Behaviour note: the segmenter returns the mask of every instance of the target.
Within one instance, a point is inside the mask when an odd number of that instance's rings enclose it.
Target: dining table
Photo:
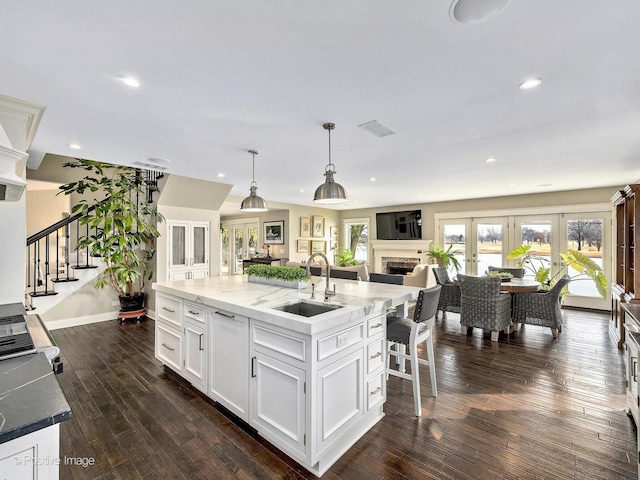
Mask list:
[[[509,281],[501,283],[501,291],[504,292],[514,293],[535,292],[540,290],[541,286],[539,282],[529,279],[518,279],[514,278]]]

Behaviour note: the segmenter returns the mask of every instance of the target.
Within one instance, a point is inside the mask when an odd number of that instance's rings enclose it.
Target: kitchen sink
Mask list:
[[[289,313],[306,317],[310,317],[314,316],[338,309],[344,307],[341,305],[333,305],[309,302],[305,300],[301,300],[295,303],[287,304],[273,307],[273,309]]]

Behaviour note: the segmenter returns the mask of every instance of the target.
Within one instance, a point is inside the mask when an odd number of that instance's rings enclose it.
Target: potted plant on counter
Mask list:
[[[303,289],[308,287],[307,281],[310,277],[307,273],[305,269],[297,267],[276,266],[268,265],[252,265],[244,269],[244,273],[248,276],[248,282],[262,283],[293,288]]]
[[[140,319],[144,312],[144,290],[146,281],[152,278],[152,260],[155,254],[156,238],[160,236],[155,223],[164,219],[153,205],[146,202],[145,191],[146,185],[144,180],[134,168],[81,159],[65,163],[63,167],[83,169],[88,173],[80,180],[62,185],[60,189],[66,196],[75,193],[80,195],[93,194],[100,198],[83,198],[72,209],[73,214],[80,214],[79,223],[89,227],[88,233],[78,238],[77,249],[88,249],[91,256],[100,257],[104,263],[106,269],[98,276],[95,284],[96,288],[103,288],[108,285],[119,295],[121,310],[119,320],[126,316],[125,312],[134,313],[128,317]]]

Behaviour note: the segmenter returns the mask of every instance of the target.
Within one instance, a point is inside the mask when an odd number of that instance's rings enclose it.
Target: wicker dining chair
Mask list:
[[[463,275],[457,275],[460,283],[461,295],[460,320],[462,333],[471,334],[473,326],[491,331],[491,341],[497,341],[501,330],[508,334],[510,329],[511,321],[511,293],[501,293],[501,279],[496,277],[479,277]]]
[[[549,327],[551,330],[553,339],[558,338],[558,332],[562,331],[563,320],[560,303],[560,293],[569,283],[572,279],[567,275],[563,275],[550,290],[528,293],[514,293],[513,311],[514,330],[518,329],[519,324],[528,324]]]
[[[514,268],[498,267],[490,266],[487,268],[487,272],[504,272],[509,273],[511,274],[513,278],[523,278],[524,276],[524,268]]]
[[[446,312],[460,313],[461,297],[460,287],[452,282],[445,267],[435,267],[433,270],[436,283],[442,287],[438,305],[438,310],[443,312],[443,319],[446,318]]]
[[[412,318],[400,317],[392,315],[387,315],[386,362],[386,374],[400,377],[412,381],[415,413],[417,417],[421,417],[421,401],[419,371],[419,364],[428,365],[430,374],[432,396],[437,398],[437,389],[435,365],[435,358],[432,333],[441,287],[437,285],[431,288],[420,290]],[[418,354],[418,346],[425,341],[427,356],[427,360],[420,358]],[[402,367],[397,370],[390,368],[390,356],[395,356],[398,364]],[[406,360],[410,360],[411,368],[411,373],[406,373],[404,366]],[[409,354],[406,353],[406,346],[409,350]],[[391,348],[395,343],[395,350]]]

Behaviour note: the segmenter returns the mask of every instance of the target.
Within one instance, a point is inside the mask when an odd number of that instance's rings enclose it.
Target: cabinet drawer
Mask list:
[[[342,350],[359,342],[363,339],[363,325],[361,324],[328,336],[318,340],[318,362]]]
[[[385,339],[379,339],[369,344],[367,347],[366,366],[368,375],[375,371],[376,369],[381,368],[385,365],[385,353],[384,349],[385,345]]]
[[[306,362],[306,342],[302,339],[269,329],[255,324],[252,328],[252,340],[255,347],[262,347],[262,350],[270,350],[303,362]]]
[[[377,405],[383,401],[385,397],[385,380],[384,382],[385,373],[383,370],[381,373],[371,378],[367,382],[367,387],[365,392],[367,405],[367,410],[370,410]]]
[[[367,322],[367,336],[370,337],[380,333],[384,332],[384,329],[386,320],[386,316],[379,316],[369,319]]]
[[[181,356],[182,335],[176,332],[172,329],[156,322],[156,357],[166,365],[178,372],[181,370],[180,362]]]
[[[189,302],[185,302],[184,309],[184,316],[188,318],[192,319],[203,324],[205,323],[206,315],[206,307],[202,305],[194,304]]]
[[[182,308],[182,301],[179,299],[158,295],[157,298],[157,314],[159,319],[179,329],[182,328],[181,312]]]

